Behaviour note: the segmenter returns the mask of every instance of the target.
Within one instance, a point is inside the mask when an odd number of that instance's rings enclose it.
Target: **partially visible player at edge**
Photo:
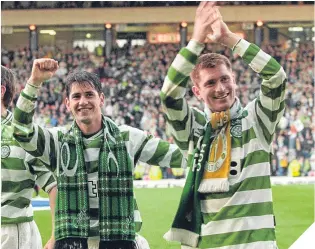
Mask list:
[[[27,153],[20,146],[13,136],[13,128],[12,123],[13,115],[8,109],[13,99],[15,91],[15,75],[11,70],[1,65],[1,180],[2,184],[1,189],[1,248],[6,249],[42,249],[42,240],[37,226],[33,218],[33,209],[31,205],[31,200],[34,190],[35,185],[39,186],[49,194],[50,203],[52,218],[52,224],[54,224],[54,211],[56,195],[56,187],[57,183],[52,174],[48,169],[44,167],[41,161]],[[52,236],[43,249],[53,249],[54,233],[52,228]]]

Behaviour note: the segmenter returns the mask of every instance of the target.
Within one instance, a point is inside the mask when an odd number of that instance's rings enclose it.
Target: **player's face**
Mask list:
[[[199,71],[199,82],[193,86],[193,91],[197,98],[203,101],[208,107],[212,112],[219,112],[227,110],[232,106],[235,101],[235,97],[236,87],[234,76],[231,70],[229,70],[224,64],[220,64],[213,68],[204,68]]]
[[[70,111],[79,125],[82,124],[90,126],[99,125],[101,121],[102,117],[101,108],[104,104],[104,93],[99,94],[89,83],[83,84],[79,84],[74,82],[71,87],[70,95],[66,99],[66,104],[68,111]]]

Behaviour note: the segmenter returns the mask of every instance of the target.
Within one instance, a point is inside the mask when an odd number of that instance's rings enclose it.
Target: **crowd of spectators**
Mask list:
[[[101,8],[124,7],[156,7],[179,6],[198,6],[199,1],[1,1],[1,6],[2,10],[17,9],[41,9],[64,8]],[[281,5],[286,4],[290,5],[303,4],[313,4],[312,1],[218,1],[218,5]]]
[[[131,46],[127,44],[121,48],[115,48],[109,57],[98,56],[84,48],[75,47],[72,51],[62,51],[55,47],[40,47],[37,51],[31,52],[26,48],[10,51],[2,50],[1,64],[11,68],[16,72],[18,79],[18,94],[24,86],[31,72],[32,61],[36,58],[45,57],[53,58],[59,61],[59,68],[54,78],[44,84],[39,97],[35,115],[35,122],[51,127],[56,126],[69,125],[71,117],[66,110],[63,100],[65,96],[64,81],[68,72],[77,69],[82,69],[97,73],[100,77],[106,99],[103,111],[105,115],[110,116],[117,124],[127,124],[147,131],[156,136],[172,141],[165,123],[161,108],[159,95],[161,87],[169,66],[180,48],[178,44],[146,44],[142,46]],[[314,150],[315,130],[314,95],[314,78],[313,71],[314,51],[312,43],[305,43],[285,50],[282,45],[266,45],[261,46],[265,51],[276,58],[284,68],[288,76],[286,99],[286,111],[280,122],[274,142],[275,151],[272,166],[272,175],[297,175],[297,168],[300,175],[309,175],[315,173],[315,154]],[[207,44],[204,52],[219,52],[231,59],[238,85],[237,94],[244,106],[256,97],[259,91],[260,81],[259,76],[246,66],[239,57],[234,57],[230,50],[217,45]],[[186,96],[191,105],[203,109],[190,90]]]

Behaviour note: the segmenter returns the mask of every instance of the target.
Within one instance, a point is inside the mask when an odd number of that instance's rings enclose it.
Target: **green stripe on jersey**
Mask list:
[[[33,216],[28,216],[30,217],[24,216],[16,218],[10,218],[2,216],[1,217],[1,225],[15,224],[27,222],[33,221]]]
[[[170,163],[170,167],[173,168],[179,168],[179,165],[181,165],[182,159],[182,155],[180,151],[178,150],[176,151],[172,154],[172,155]]]
[[[244,168],[248,167],[249,165],[266,162],[269,162],[270,155],[271,154],[263,150],[258,150],[253,152],[252,152],[248,154],[247,155],[244,159],[241,159],[241,164],[244,165]]]
[[[253,127],[251,127],[251,128],[242,132],[242,140],[243,144],[247,144],[248,143],[253,139],[257,138],[257,136],[256,135]]]
[[[255,203],[240,205],[227,206],[222,208],[219,213],[211,213],[203,214],[204,223],[207,224],[208,222],[215,221],[225,220],[229,219],[245,217],[250,216],[260,216],[264,215],[273,214],[273,209],[272,202],[264,202],[262,203]]]
[[[121,134],[123,138],[124,141],[129,141],[130,140],[129,137],[129,131],[124,131],[122,132],[121,133]]]
[[[27,113],[23,111],[16,107],[16,112],[15,110],[16,114],[14,115],[18,115],[20,120],[26,123],[26,124],[30,124],[32,123],[32,119],[35,112],[35,110],[32,110],[31,113]]]
[[[170,96],[166,96],[164,102],[164,103],[167,108],[179,111],[183,110],[184,99],[183,101],[183,99],[175,99]]]
[[[277,121],[278,115],[280,112],[284,110],[285,106],[285,102],[283,100],[280,104],[279,108],[280,109],[271,111],[263,106],[262,106],[261,102],[258,102],[258,106],[262,112],[266,114],[267,117],[271,123]]]
[[[33,97],[32,97],[28,95],[25,93],[23,92],[25,91],[21,91],[21,96],[22,96],[26,99],[31,101],[35,101],[38,99]]]
[[[245,52],[242,58],[243,58],[243,59],[246,64],[250,64],[255,57],[258,53],[260,49],[254,44],[250,44],[250,45]]]
[[[4,202],[3,201],[1,205],[4,206],[8,205],[11,206],[7,208],[14,207],[22,209],[28,206],[31,202],[31,200],[22,196],[21,196],[19,197],[12,201],[13,200],[8,200]]]
[[[35,151],[26,151],[31,154],[33,155],[31,156],[37,157],[41,157],[43,154],[45,150],[46,149],[47,149],[45,145],[45,139],[46,141],[45,135],[41,127],[39,125],[38,128],[38,134],[39,138],[36,143],[37,143],[36,149],[37,148]]]
[[[265,229],[241,231],[230,233],[219,234],[204,236],[201,237],[200,242],[198,246],[198,248],[202,249],[205,248],[214,248],[218,247],[236,245],[243,244],[260,241],[274,241],[275,239],[275,234],[274,229],[268,228],[263,228]]]
[[[271,186],[269,176],[256,176],[258,177],[253,177],[247,178],[244,180],[238,183],[231,185],[229,191],[224,193],[214,193],[202,195],[202,199],[206,200],[219,199],[232,197],[235,193],[236,192],[245,191],[256,190],[265,189],[269,189]]]
[[[261,73],[261,77],[266,80],[268,80],[272,77],[280,70],[281,66],[274,58],[271,58],[263,69],[262,69]]]
[[[179,141],[174,135],[174,141],[175,141],[177,146],[182,150],[187,150],[188,148],[188,142],[184,141],[186,142]]]
[[[91,162],[85,162],[86,167],[87,171],[87,173],[91,173],[98,172],[99,162],[97,161],[93,161]]]
[[[272,99],[275,99],[280,97],[282,93],[285,89],[285,84],[283,84],[279,85],[279,86],[275,88],[271,88],[267,86],[263,85],[261,87],[261,91],[263,95]]]
[[[25,164],[20,162],[24,160],[22,160],[18,158],[15,158],[9,157],[4,160],[2,158],[1,163],[1,167],[2,169],[17,170],[26,170]]]
[[[162,161],[168,151],[170,146],[169,143],[161,140],[158,143],[158,145],[153,155],[147,162],[148,164],[153,165],[154,165],[154,163]]]
[[[175,121],[168,119],[167,115],[166,118],[165,116],[167,122],[177,131],[181,131],[186,129],[186,127],[188,119],[188,115],[186,115],[183,120],[179,121],[180,120],[173,120]]]
[[[17,193],[25,189],[33,189],[34,185],[34,180],[28,179],[27,180],[19,181],[2,181],[2,192],[8,192]]]
[[[268,143],[271,143],[273,138],[272,133],[271,135],[267,127],[266,126],[264,121],[262,121],[262,120],[258,115],[257,118],[258,120],[261,130],[262,128],[263,134],[265,138]]]
[[[196,64],[198,57],[197,55],[193,53],[189,50],[187,48],[183,48],[179,51],[179,55],[180,54],[188,61],[192,64]]]
[[[185,87],[187,86],[187,82],[189,78],[180,72],[175,69],[174,67],[170,67],[170,68],[167,75],[168,75],[168,77],[171,81],[172,83],[181,87]]]
[[[207,122],[206,119],[205,114],[194,108],[190,109],[192,110],[194,118],[195,118],[195,122],[196,122],[201,126],[205,126]]]

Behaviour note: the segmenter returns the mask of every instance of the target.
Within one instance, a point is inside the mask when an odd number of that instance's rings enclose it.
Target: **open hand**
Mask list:
[[[204,42],[208,34],[212,33],[212,25],[219,20],[222,19],[215,2],[209,1],[204,1],[199,4],[199,5],[197,9],[196,14],[193,34],[192,39],[202,43]]]

